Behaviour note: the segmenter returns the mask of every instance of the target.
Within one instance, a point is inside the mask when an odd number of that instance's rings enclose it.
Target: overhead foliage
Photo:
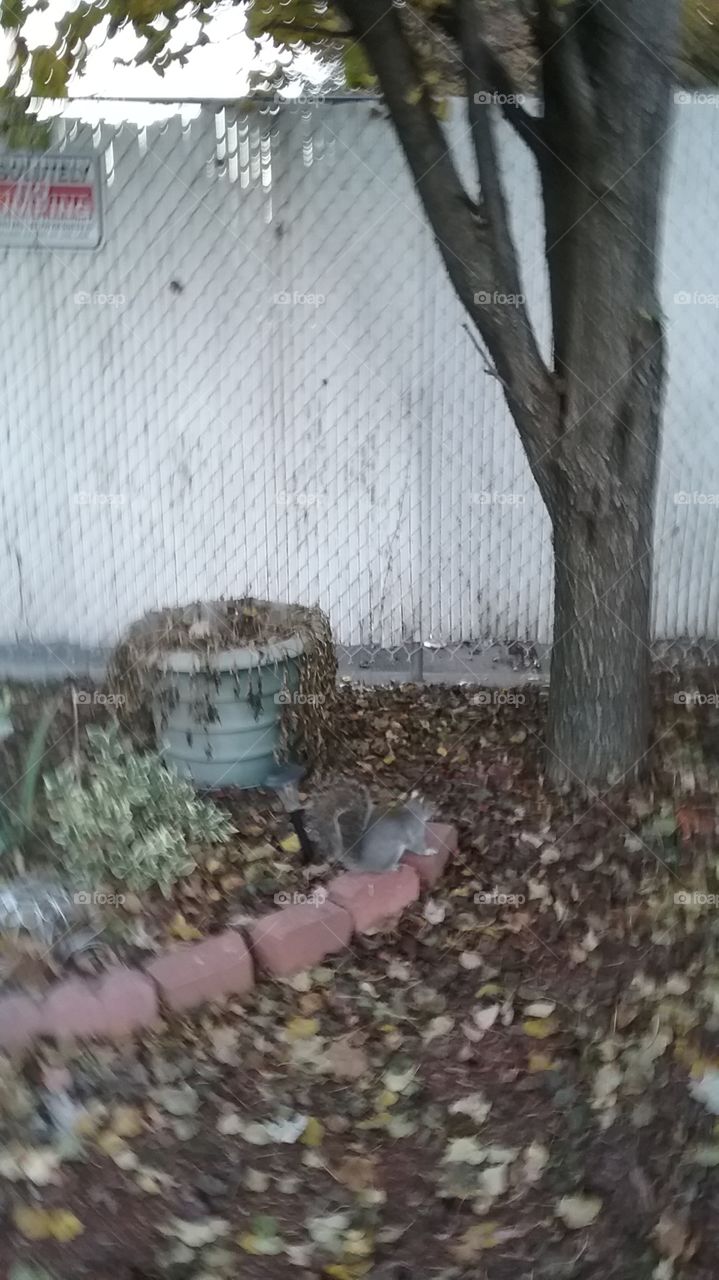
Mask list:
[[[8,109],[12,99],[27,112],[32,98],[66,98],[70,78],[83,72],[95,37],[111,38],[120,31],[132,30],[141,44],[133,64],[149,64],[161,77],[171,64],[186,65],[193,50],[211,43],[211,22],[225,5],[215,0],[119,0],[83,2],[70,9],[57,21],[54,42],[30,48],[27,31],[32,15],[47,9],[46,0],[0,0],[0,27],[12,36],[13,53],[9,75],[0,93],[5,102],[4,118],[18,124],[18,111]],[[264,80],[263,88],[279,88],[292,75],[291,58],[300,48],[312,50],[329,77],[349,89],[372,90],[375,77],[345,15],[335,6],[317,0],[247,0],[247,33],[258,41],[272,40],[278,51],[277,76]],[[410,37],[424,86],[438,101],[447,93],[462,91],[461,67],[456,48],[453,7],[444,0],[402,0],[396,8]],[[526,89],[533,85],[538,56],[524,14],[529,7],[524,0],[486,0],[487,40],[502,56],[515,81]],[[699,84],[719,81],[719,0],[685,0],[685,36],[678,77]],[[178,27],[187,33],[196,24],[190,40],[177,44]]]

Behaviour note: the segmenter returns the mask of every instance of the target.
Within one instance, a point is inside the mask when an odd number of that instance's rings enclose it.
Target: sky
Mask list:
[[[71,80],[68,96],[75,99],[98,98],[161,98],[173,103],[187,98],[216,99],[235,99],[249,94],[249,71],[261,69],[272,70],[278,53],[267,41],[262,55],[258,58],[254,41],[244,34],[245,17],[243,6],[229,3],[217,11],[207,31],[212,43],[193,51],[186,67],[174,63],[161,78],[148,66],[119,66],[117,59],[130,60],[142,46],[131,31],[121,31],[111,39],[100,34],[93,43],[84,74]],[[89,119],[130,119],[144,124],[169,113],[160,107],[94,106],[84,101],[77,101],[65,107],[64,114]],[[33,15],[26,29],[30,48],[54,40],[54,23],[69,7],[68,0],[51,0],[46,13]],[[173,42],[178,46],[193,42],[200,27],[190,18],[178,26]],[[317,65],[310,54],[298,55],[295,68],[310,80],[318,78]],[[299,84],[286,95],[295,96],[302,91]],[[58,114],[54,103],[48,113]]]

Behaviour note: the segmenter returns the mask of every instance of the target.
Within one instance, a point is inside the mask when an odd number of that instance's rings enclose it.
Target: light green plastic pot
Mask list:
[[[299,682],[298,660],[303,652],[303,642],[297,635],[261,648],[237,648],[205,656],[189,651],[166,652],[158,662],[161,675],[156,688],[153,709],[157,739],[164,757],[177,773],[200,788],[210,790],[228,787],[249,788],[263,786],[275,766],[282,706],[295,693]]]

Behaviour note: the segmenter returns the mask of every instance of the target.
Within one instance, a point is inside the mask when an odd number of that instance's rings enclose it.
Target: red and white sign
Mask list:
[[[63,249],[97,248],[101,239],[100,171],[97,157],[65,155],[40,155],[10,153],[0,156],[0,246],[9,247]]]

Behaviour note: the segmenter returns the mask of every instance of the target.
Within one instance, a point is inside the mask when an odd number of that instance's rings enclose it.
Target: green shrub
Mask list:
[[[0,854],[23,852],[37,835],[37,820],[36,799],[42,761],[46,754],[46,746],[49,730],[58,709],[58,700],[53,700],[44,707],[36,723],[25,752],[20,758],[18,779],[8,787],[2,770],[0,773]],[[0,716],[5,720],[11,720],[11,700],[7,689],[0,692]]]
[[[116,727],[104,728],[92,727],[87,730],[87,761],[79,774],[73,763],[66,763],[45,779],[51,838],[63,850],[62,869],[77,883],[85,886],[114,881],[140,893],[156,884],[166,896],[174,882],[197,865],[191,846],[226,841],[234,831],[228,819],[214,804],[198,797],[192,786],[168,770],[157,753],[136,754],[129,743],[121,738]]]

